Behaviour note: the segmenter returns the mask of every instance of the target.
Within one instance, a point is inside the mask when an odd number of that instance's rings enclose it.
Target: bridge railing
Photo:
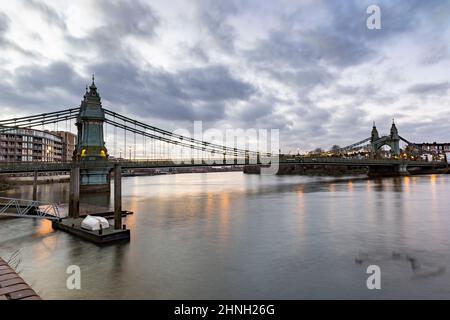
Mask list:
[[[440,165],[447,163],[444,161],[428,161],[420,160],[398,159],[374,159],[364,158],[360,159],[354,158],[350,158],[324,157],[296,157],[290,158],[286,157],[286,158],[280,160],[281,163],[318,163],[335,163],[350,164],[360,163],[361,165],[376,164],[382,164],[391,165],[398,164],[421,165]]]
[[[96,161],[62,162],[0,162],[0,173],[29,172],[37,171],[42,172],[68,172],[72,166],[79,166],[81,170],[85,169],[106,168],[113,168],[114,164],[120,164],[124,169],[143,168],[174,167],[183,166],[183,167],[192,166],[215,166],[232,165],[261,164],[256,162],[249,162],[249,158],[228,158],[224,164],[224,158],[210,159],[180,159],[176,160],[166,159],[148,159],[130,160],[116,159]],[[279,163],[318,164],[326,164],[359,165],[363,166],[372,165],[393,165],[402,164],[423,166],[446,165],[446,161],[429,161],[417,160],[395,159],[371,159],[365,158],[361,159],[353,158],[347,159],[341,158],[319,157],[296,157],[282,156],[278,161]]]

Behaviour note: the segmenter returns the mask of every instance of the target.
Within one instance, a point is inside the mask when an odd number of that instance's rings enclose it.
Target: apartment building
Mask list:
[[[51,132],[32,129],[11,129],[0,133],[0,161],[7,162],[32,162],[36,161],[51,162],[58,162],[63,161],[63,148],[64,142],[62,137]]]
[[[63,139],[62,154],[62,161],[67,162],[72,161],[72,158],[76,147],[77,137],[76,135],[70,132],[64,131],[57,131],[55,132],[51,132],[59,136]]]

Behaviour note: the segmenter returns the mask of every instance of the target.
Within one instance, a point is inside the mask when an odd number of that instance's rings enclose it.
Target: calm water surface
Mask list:
[[[6,258],[17,249],[21,249],[21,274],[46,299],[131,299],[135,298],[158,299],[217,299],[382,298],[450,298],[450,176],[442,175],[420,176],[370,180],[363,178],[316,178],[297,176],[259,176],[234,173],[193,174],[123,178],[123,207],[136,213],[124,220],[133,233],[130,243],[99,247],[59,231],[53,231],[50,222],[24,219],[0,220],[0,256]],[[39,199],[62,202],[67,201],[68,184],[39,186]],[[372,264],[380,265],[382,275],[382,290],[368,290],[366,286],[366,267]],[[82,270],[82,290],[66,290],[66,267],[77,264]],[[5,193],[1,196],[32,198],[32,186],[24,186]],[[91,195],[82,201],[110,208],[110,197],[103,195]]]

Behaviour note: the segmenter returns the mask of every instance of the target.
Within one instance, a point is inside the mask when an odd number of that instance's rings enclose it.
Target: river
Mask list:
[[[301,299],[324,298],[335,299],[450,298],[450,175],[430,175],[370,180],[364,177],[350,178],[245,175],[239,172],[188,174],[123,178],[123,208],[135,212],[123,221],[131,230],[131,242],[100,247],[60,231],[53,231],[50,222],[45,220],[14,219],[0,220],[0,256],[7,259],[15,250],[20,249],[20,269],[22,275],[44,299]],[[38,197],[43,200],[67,202],[68,184],[39,185]],[[72,264],[81,268],[81,290],[69,290],[66,286],[66,270]],[[381,271],[381,290],[369,290],[366,285],[368,265],[378,265]],[[2,192],[0,196],[32,198],[32,186],[21,186],[14,190]],[[112,202],[109,196],[91,194],[81,201],[110,208]]]

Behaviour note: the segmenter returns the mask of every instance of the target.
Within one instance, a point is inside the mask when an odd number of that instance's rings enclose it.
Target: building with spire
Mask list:
[[[95,79],[93,75],[91,87],[86,87],[86,92],[80,106],[80,112],[77,118],[76,126],[78,131],[76,148],[74,156],[75,160],[105,160],[109,157],[105,145],[103,130],[103,125],[105,121],[105,115],[102,108],[101,99],[95,84]]]
[[[86,88],[86,92],[80,106],[80,111],[78,115],[76,124],[77,130],[77,143],[73,157],[75,161],[103,161],[107,160],[109,156],[105,144],[103,129],[103,125],[105,121],[105,114],[102,107],[101,98],[95,83],[95,79],[93,75],[91,85]],[[110,191],[109,173],[107,169],[86,169],[80,171],[80,191]]]

